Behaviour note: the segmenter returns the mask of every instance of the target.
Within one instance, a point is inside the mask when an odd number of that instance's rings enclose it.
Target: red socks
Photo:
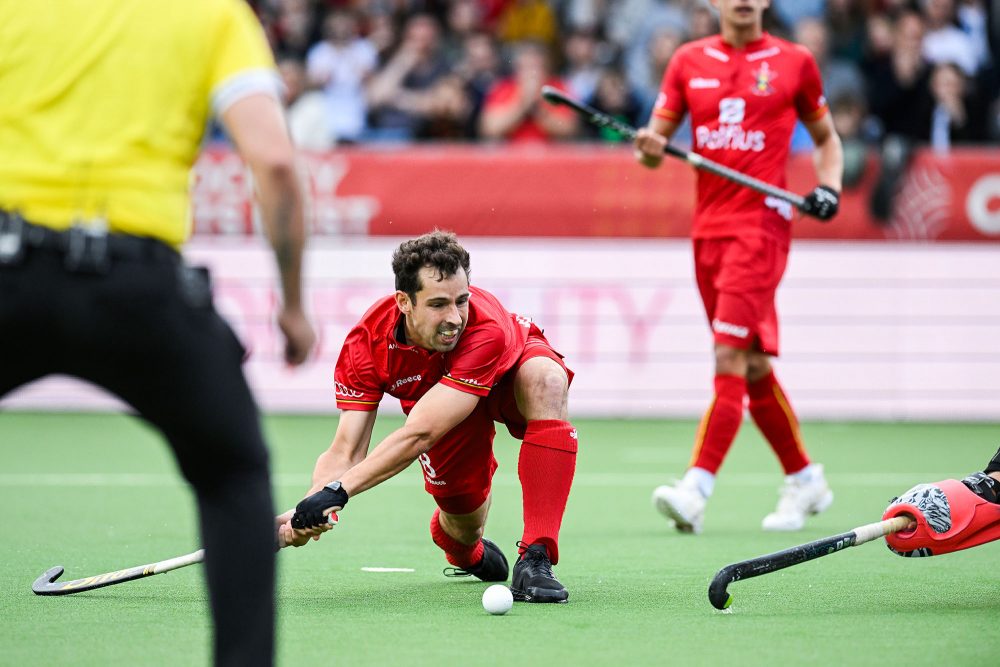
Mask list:
[[[430,527],[432,539],[445,553],[447,561],[453,566],[465,569],[477,565],[483,559],[484,547],[481,539],[472,545],[467,545],[457,541],[444,530],[439,521],[440,508],[436,508],[431,520]]]
[[[558,536],[575,470],[577,447],[577,432],[569,422],[560,420],[534,420],[528,422],[519,457],[518,472],[522,488],[524,531],[521,542],[525,545],[540,543],[545,545],[551,562],[555,565],[558,561]]]
[[[749,410],[753,419],[775,452],[786,474],[792,474],[805,468],[810,462],[801,439],[798,422],[789,402],[773,372],[748,386],[749,400]]]
[[[690,467],[699,467],[711,473],[716,474],[736,436],[742,422],[744,397],[747,391],[747,384],[745,378],[733,375],[715,375],[715,398],[703,418],[697,435]]]

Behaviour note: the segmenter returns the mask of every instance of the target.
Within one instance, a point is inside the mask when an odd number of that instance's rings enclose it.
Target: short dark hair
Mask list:
[[[418,272],[424,267],[429,267],[437,271],[441,279],[448,278],[456,274],[459,268],[463,269],[468,277],[470,273],[470,255],[458,242],[457,236],[450,232],[437,230],[404,242],[392,254],[392,267],[395,277],[395,289],[406,293],[414,302],[416,293],[423,289]]]

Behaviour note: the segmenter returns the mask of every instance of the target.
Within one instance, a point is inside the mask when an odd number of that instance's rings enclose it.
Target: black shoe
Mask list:
[[[456,577],[474,576],[485,582],[502,582],[507,580],[509,572],[508,563],[503,553],[496,544],[485,538],[482,540],[484,548],[482,559],[478,564],[464,569],[451,567],[443,569],[445,576]]]
[[[511,590],[515,600],[520,601],[542,603],[564,603],[568,601],[568,592],[554,576],[546,547],[542,544],[532,544],[526,546],[526,550],[515,563]],[[520,541],[517,546],[525,546]]]

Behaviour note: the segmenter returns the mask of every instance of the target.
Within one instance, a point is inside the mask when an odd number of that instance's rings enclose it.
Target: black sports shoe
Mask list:
[[[551,563],[545,545],[541,544],[524,545],[521,541],[517,546],[527,548],[515,563],[511,589],[514,599],[518,601],[542,603],[564,603],[568,601],[568,592],[554,576]]]
[[[502,582],[507,580],[509,572],[508,563],[503,553],[496,544],[485,538],[481,540],[484,548],[482,560],[476,565],[464,569],[452,567],[444,568],[443,572],[445,576],[456,577],[474,576],[485,582]]]

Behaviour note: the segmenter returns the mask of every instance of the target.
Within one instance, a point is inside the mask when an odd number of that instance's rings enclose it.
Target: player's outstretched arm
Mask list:
[[[342,508],[350,497],[371,488],[401,472],[422,454],[428,451],[438,440],[472,413],[479,401],[478,396],[459,391],[439,383],[432,388],[415,404],[402,427],[392,433],[376,446],[365,459],[341,475],[340,479],[326,485],[300,502],[290,523],[297,529],[307,529],[321,526],[326,520],[327,515]]]
[[[342,475],[340,479],[346,491],[353,495],[369,489],[404,470],[421,454],[429,451],[438,440],[468,417],[478,405],[479,397],[439,383],[433,387],[414,405],[402,427],[389,435],[374,448],[365,460]]]
[[[306,235],[303,208],[303,197],[295,166],[295,152],[288,133],[280,104],[276,98],[265,94],[253,94],[235,102],[222,113],[222,120],[234,141],[239,152],[253,173],[265,231],[274,251],[281,282],[283,299],[277,322],[286,340],[285,358],[289,364],[298,365],[304,362],[315,341],[315,333],[304,312],[301,285],[302,259]]]

